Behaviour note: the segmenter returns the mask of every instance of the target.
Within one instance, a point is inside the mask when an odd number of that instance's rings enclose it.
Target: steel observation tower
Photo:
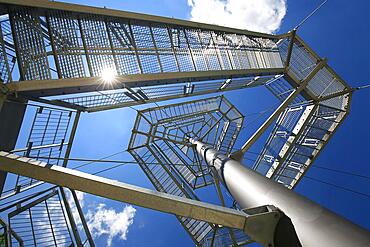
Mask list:
[[[326,59],[319,56],[293,31],[285,34],[267,34],[169,18],[44,0],[0,0],[0,236],[6,246],[95,246],[75,190],[172,214],[176,217],[197,246],[243,246],[255,242],[267,247],[311,247],[370,246],[370,235],[368,231],[295,192],[294,189],[349,113],[353,90],[328,64]],[[145,105],[137,113],[127,150],[152,184],[156,191],[108,179],[71,166],[71,162],[85,162],[90,167],[96,162],[121,163],[125,161],[87,159],[70,157],[80,117],[113,109]],[[267,92],[280,103],[251,136],[239,135],[249,120],[222,93],[237,90],[247,90],[256,87],[265,87]],[[219,198],[219,205],[203,202],[198,194],[199,189],[214,186]],[[257,142],[262,142],[253,165],[245,165],[243,157]],[[226,205],[225,192],[233,198],[233,205]],[[240,148],[235,144],[238,138],[247,140]],[[78,215],[72,214],[71,207],[77,207]],[[73,203],[67,197],[66,192],[71,193]],[[75,223],[81,221],[82,229]]]

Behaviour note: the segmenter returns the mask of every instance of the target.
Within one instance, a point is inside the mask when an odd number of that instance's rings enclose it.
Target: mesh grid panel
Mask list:
[[[34,79],[39,80],[46,80],[51,78],[46,52],[44,38],[39,15],[35,11],[25,8],[18,7],[12,9],[10,13],[10,18],[13,24],[15,36],[14,38],[17,44],[16,49],[18,49],[19,57],[23,74],[24,80],[30,80]]]
[[[39,11],[33,8],[17,7],[11,9],[10,14],[15,32],[15,47],[19,52],[21,64],[21,69],[24,73],[24,80],[44,80],[51,79],[57,73],[60,78],[79,78],[87,76],[99,77],[104,69],[108,68],[116,71],[118,75],[137,74],[144,73],[149,74],[165,72],[181,72],[263,68],[282,68],[282,64],[279,54],[276,44],[277,39],[255,38],[244,35],[234,35],[193,28],[188,28],[176,25],[132,20],[124,18],[110,17],[53,10]]]
[[[50,159],[53,158],[61,158],[65,152],[68,139],[67,135],[69,132],[70,123],[73,118],[72,112],[67,110],[60,110],[44,107],[38,107],[35,113],[30,132],[26,144],[26,148],[17,150],[14,151],[21,156],[28,157],[45,162],[51,165],[60,165],[63,163],[58,159]],[[11,188],[3,190],[2,196],[4,196],[16,194],[25,189],[30,188],[40,182],[34,179],[18,175],[15,182],[15,186]]]
[[[91,72],[91,76],[101,76],[103,70],[108,68],[111,69],[116,70],[110,45],[104,20],[99,20],[99,18],[95,16],[88,16],[80,20],[82,29],[81,33],[86,45],[86,49],[88,61],[90,64]]]
[[[9,82],[9,81],[11,77],[8,59],[8,57],[6,53],[4,40],[3,36],[2,25],[0,21],[0,83],[3,82]]]
[[[62,204],[58,193],[55,191],[39,199],[22,206],[9,214],[9,227],[23,240],[23,246],[69,246],[73,245],[71,236],[66,217],[65,217]],[[13,246],[18,246],[18,242],[14,237],[11,240]]]
[[[78,34],[79,30],[77,20],[69,16],[63,11],[57,11],[48,17],[49,23],[52,33],[53,40],[52,44],[57,53],[57,59],[59,63],[60,67],[61,73],[62,78],[76,78],[85,76],[85,71],[83,63],[83,60],[80,49],[80,40]]]

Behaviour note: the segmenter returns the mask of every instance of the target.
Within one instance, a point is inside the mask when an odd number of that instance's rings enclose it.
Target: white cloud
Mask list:
[[[97,207],[93,209],[89,208],[87,214],[85,214],[85,218],[87,222],[90,231],[94,239],[98,238],[103,235],[107,235],[107,246],[111,246],[113,238],[118,237],[122,240],[126,240],[129,226],[133,224],[133,220],[136,212],[136,209],[129,205],[124,207],[121,212],[115,210],[111,208],[108,209],[105,204],[101,203]],[[76,207],[74,203],[72,195],[68,192],[68,199],[74,218],[79,229],[82,229],[82,224]],[[77,198],[80,203],[81,207],[84,207],[85,202],[84,197],[84,192],[76,191]]]
[[[108,235],[107,246],[111,246],[113,238],[117,236],[122,240],[126,240],[127,235],[128,231],[128,227],[133,223],[133,219],[135,215],[136,209],[129,205],[124,207],[121,212],[117,212],[112,208],[107,209],[105,204],[100,204],[95,211],[89,210],[86,216],[87,223],[92,234],[95,238],[99,237],[103,235]]]
[[[278,30],[285,15],[287,7],[286,0],[188,0],[188,4],[191,8],[191,20],[194,21],[219,25],[267,33],[272,33]]]

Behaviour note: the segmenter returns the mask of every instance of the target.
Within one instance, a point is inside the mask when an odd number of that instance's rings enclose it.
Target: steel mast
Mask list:
[[[197,151],[215,172],[233,197],[242,208],[246,209],[262,207],[266,205],[273,205],[283,212],[286,216],[290,218],[293,228],[286,222],[278,225],[275,231],[274,246],[301,246],[309,247],[324,246],[328,247],[351,246],[356,246],[363,247],[370,246],[370,236],[369,232],[312,201],[277,183],[246,167],[241,163],[227,157],[216,150],[212,147],[194,139],[190,139],[189,142],[195,145]]]

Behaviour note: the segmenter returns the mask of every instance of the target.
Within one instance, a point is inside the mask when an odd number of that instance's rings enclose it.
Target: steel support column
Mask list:
[[[198,152],[206,161],[209,166],[216,170],[218,175],[229,192],[242,208],[253,208],[265,205],[272,205],[280,209],[285,215],[289,217],[294,227],[296,234],[298,242],[280,243],[275,243],[275,247],[284,246],[284,247],[293,246],[315,247],[320,246],[330,247],[347,246],[365,247],[370,246],[370,232],[334,213],[310,200],[246,167],[239,162],[228,158],[212,148],[194,139],[190,139],[190,142],[195,145]],[[285,231],[282,236],[275,239],[287,241],[287,234],[291,232],[278,224],[276,232]]]

